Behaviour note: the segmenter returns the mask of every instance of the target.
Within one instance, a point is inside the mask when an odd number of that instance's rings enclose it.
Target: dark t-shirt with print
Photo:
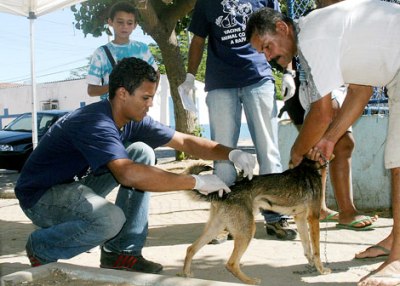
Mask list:
[[[208,38],[208,51],[206,66],[205,91],[221,88],[237,88],[247,86],[255,83],[265,78],[269,78],[273,80],[271,68],[264,55],[257,52],[246,40],[245,32],[247,21],[252,13],[263,7],[269,7],[279,10],[279,3],[275,0],[258,1],[230,0],[198,0],[196,4],[190,25],[189,30],[199,37]]]

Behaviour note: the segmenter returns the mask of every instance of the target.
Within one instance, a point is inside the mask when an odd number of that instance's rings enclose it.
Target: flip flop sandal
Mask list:
[[[354,226],[365,221],[371,221],[371,219],[369,216],[365,216],[363,219],[355,220],[348,224],[336,224],[336,228],[340,229],[344,229],[358,231],[366,231],[373,230],[373,228],[372,224],[370,225],[359,227]]]
[[[364,252],[374,248],[382,251],[384,253],[374,256],[372,256],[360,257],[361,258],[355,257],[355,259],[372,259],[381,257],[385,257],[389,255],[390,254],[390,250],[382,246],[378,245],[373,245],[364,250]]]
[[[338,212],[334,212],[329,214],[323,219],[320,219],[320,222],[338,222],[338,219],[335,219],[333,218],[339,214]]]

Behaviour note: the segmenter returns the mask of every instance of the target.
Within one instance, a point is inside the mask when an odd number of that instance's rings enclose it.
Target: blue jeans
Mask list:
[[[244,110],[249,130],[255,149],[259,166],[259,174],[264,174],[281,172],[282,168],[278,144],[278,130],[277,107],[275,96],[275,86],[273,81],[269,80],[263,80],[252,85],[240,88],[220,89],[209,91],[206,98],[209,114],[211,139],[229,147],[237,148],[240,133],[242,109]],[[235,182],[237,174],[233,163],[229,161],[214,161],[214,173],[220,177],[227,185],[231,185]],[[262,211],[267,222],[272,223],[279,221],[283,216],[277,213],[269,211]]]
[[[90,175],[79,181],[67,184],[52,186],[32,208],[23,210],[33,223],[39,227],[30,236],[27,243],[28,247],[38,256],[48,262],[54,262],[60,259],[69,259],[94,247],[103,244],[112,252],[140,255],[148,234],[148,225],[149,193],[122,186],[119,189],[115,205],[104,198],[119,184],[110,173],[99,176]],[[127,149],[130,158],[137,163],[155,165],[155,157],[154,150],[146,144],[139,142],[130,145]]]

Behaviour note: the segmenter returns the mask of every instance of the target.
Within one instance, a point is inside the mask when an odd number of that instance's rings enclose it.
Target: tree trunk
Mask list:
[[[167,76],[170,86],[170,92],[172,97],[174,108],[174,114],[176,129],[177,131],[193,135],[197,124],[197,118],[193,113],[187,112],[184,108],[178,92],[178,87],[185,79],[186,72],[183,59],[182,59],[176,35],[174,28],[178,20],[189,12],[193,8],[195,1],[186,0],[180,3],[178,1],[177,5],[182,4],[180,7],[172,7],[168,10],[163,8],[162,22],[155,11],[155,6],[160,4],[154,1],[148,1],[146,9],[138,10],[140,17],[140,24],[145,32],[152,36],[160,48],[166,70]],[[176,152],[176,159],[181,160],[188,157],[181,152]]]
[[[164,39],[162,34],[159,39],[155,39],[160,48],[166,70],[167,77],[169,82],[171,95],[173,101],[175,124],[177,131],[193,135],[197,124],[197,119],[193,113],[187,112],[184,108],[178,92],[178,86],[184,81],[186,73],[183,60],[178,46],[175,31],[170,35],[165,35],[170,38]],[[180,160],[188,157],[181,152],[176,152],[176,159]]]

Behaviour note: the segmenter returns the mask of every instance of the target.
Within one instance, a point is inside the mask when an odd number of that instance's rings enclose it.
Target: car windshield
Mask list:
[[[18,117],[5,127],[4,130],[10,131],[31,132],[32,132],[32,115],[30,114],[25,114],[19,117]],[[39,135],[43,135],[52,124],[56,121],[57,117],[56,115],[46,114],[37,114],[38,129],[38,133]]]

